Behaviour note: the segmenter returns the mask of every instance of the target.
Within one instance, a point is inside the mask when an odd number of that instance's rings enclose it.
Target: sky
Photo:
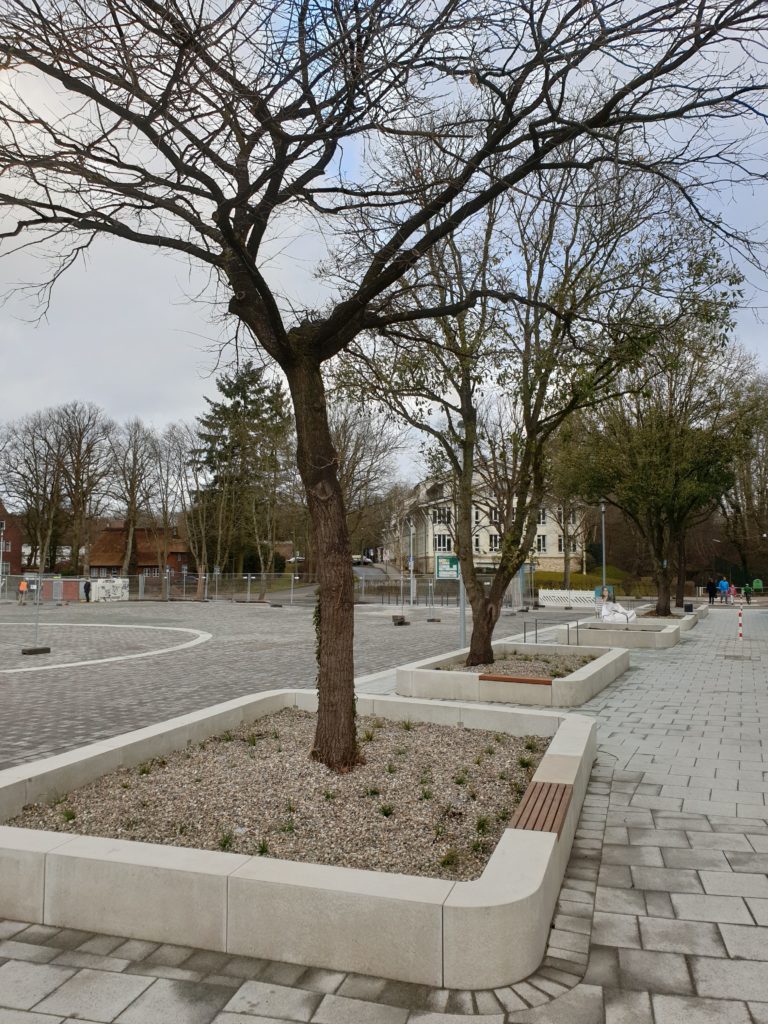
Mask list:
[[[87,264],[74,267],[57,283],[46,319],[37,324],[28,321],[33,314],[30,300],[19,294],[0,308],[0,420],[10,420],[35,410],[77,399],[96,403],[118,422],[137,415],[155,427],[179,419],[190,420],[204,410],[204,395],[214,396],[219,342],[227,336],[227,324],[215,323],[212,305],[195,299],[204,278],[190,276],[189,267],[182,261],[119,241],[104,240],[92,251]],[[736,336],[768,368],[768,327],[759,320],[768,310],[742,310]],[[0,260],[0,292],[33,274],[28,261]],[[275,277],[290,280],[294,263],[288,254],[282,267],[275,268]],[[768,297],[752,287],[746,300],[758,306],[768,306]],[[301,250],[300,238],[294,248]]]

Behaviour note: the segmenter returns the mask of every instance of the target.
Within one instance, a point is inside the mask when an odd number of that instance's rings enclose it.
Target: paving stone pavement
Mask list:
[[[745,640],[737,640],[735,609],[719,608],[669,652],[632,651],[630,671],[580,710],[598,719],[600,752],[583,808],[544,963],[530,979],[509,988],[478,992],[448,991],[177,947],[4,921],[0,930],[0,1024],[51,1024],[79,1020],[136,1024],[275,1024],[286,1021],[330,1024],[448,1024],[465,1019],[496,1024],[768,1024],[768,685],[761,659],[768,654],[768,613],[754,608],[745,611]],[[447,638],[424,632],[421,639],[446,644]],[[168,695],[161,694],[155,711],[163,708]]]

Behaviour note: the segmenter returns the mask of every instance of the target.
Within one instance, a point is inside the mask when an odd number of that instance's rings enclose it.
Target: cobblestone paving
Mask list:
[[[78,651],[119,656],[134,653],[146,644],[162,647],[182,643],[190,634],[147,631],[146,625],[189,628],[212,633],[212,639],[198,646],[153,657],[6,675],[1,670],[18,667],[21,647],[29,643],[35,608],[0,605],[0,697],[3,718],[0,730],[0,768],[54,754],[246,694],[284,686],[312,687],[315,676],[314,636],[311,609],[240,604],[146,603],[42,606],[39,640],[53,649],[48,659],[69,660]],[[455,609],[436,609],[440,622],[426,623],[427,609],[414,609],[409,627],[393,627],[390,607],[373,605],[357,608],[354,662],[359,676],[458,647],[458,621]],[[79,628],[86,623],[136,626],[136,630],[91,630]],[[113,645],[104,647],[107,632]],[[24,656],[23,668],[34,660]]]
[[[275,1024],[286,1021],[319,1024],[447,1024],[465,1019],[496,1024],[768,1024],[768,688],[761,658],[768,655],[768,615],[754,608],[745,613],[745,640],[737,641],[734,609],[717,609],[670,652],[633,652],[631,671],[580,710],[598,717],[600,754],[584,804],[544,963],[534,976],[510,988],[484,992],[454,992],[131,940],[0,921],[0,1008],[0,1024],[58,1024],[76,1019],[131,1024]],[[425,646],[412,657],[433,652]]]

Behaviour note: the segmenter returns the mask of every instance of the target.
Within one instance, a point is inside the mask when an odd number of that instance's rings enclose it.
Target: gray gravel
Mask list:
[[[288,709],[238,730],[134,768],[120,770],[72,793],[51,805],[30,805],[9,825],[275,857],[295,860],[453,879],[472,879],[481,873],[549,742],[541,737],[521,738],[475,730],[361,717],[357,730],[366,762],[348,775],[338,775],[308,757],[316,718],[311,713]]]
[[[450,662],[438,667],[443,670],[459,671],[488,674],[543,678],[558,678],[568,675],[595,659],[590,655],[563,655],[559,654],[545,655],[533,655],[520,653],[513,650],[508,652],[504,658],[498,658],[492,663],[468,666],[463,662]]]

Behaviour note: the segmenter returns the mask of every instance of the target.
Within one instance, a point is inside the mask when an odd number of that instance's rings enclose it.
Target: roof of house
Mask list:
[[[120,567],[123,561],[127,540],[127,528],[108,527],[99,534],[91,547],[90,564],[95,567]],[[156,565],[158,561],[158,552],[154,532],[147,528],[137,528],[134,535],[134,548],[132,560],[139,567]],[[189,544],[183,539],[176,537],[169,540],[168,547],[168,554],[190,554]]]

